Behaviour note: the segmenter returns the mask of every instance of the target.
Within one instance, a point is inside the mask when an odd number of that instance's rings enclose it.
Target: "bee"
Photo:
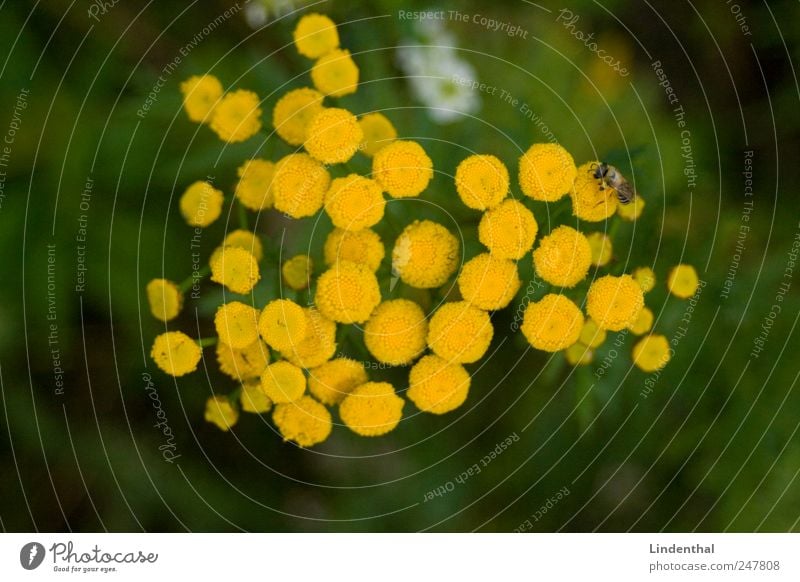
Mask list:
[[[636,193],[633,187],[616,167],[604,162],[597,164],[592,164],[590,170],[594,178],[600,180],[600,189],[604,190],[606,185],[616,192],[619,202],[624,205],[629,203],[635,198]]]

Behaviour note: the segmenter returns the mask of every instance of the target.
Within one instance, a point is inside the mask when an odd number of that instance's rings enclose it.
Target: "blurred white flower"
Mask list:
[[[300,6],[306,4],[309,0],[250,0],[245,7],[244,16],[247,23],[251,28],[256,29],[260,28],[267,24],[270,20],[279,18],[290,13]]]

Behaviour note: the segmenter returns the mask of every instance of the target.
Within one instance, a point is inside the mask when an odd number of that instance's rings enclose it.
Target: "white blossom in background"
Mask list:
[[[276,19],[286,15],[308,2],[308,0],[250,0],[245,7],[244,12],[244,17],[247,23],[251,28],[256,29],[260,28],[267,24],[270,20]]]

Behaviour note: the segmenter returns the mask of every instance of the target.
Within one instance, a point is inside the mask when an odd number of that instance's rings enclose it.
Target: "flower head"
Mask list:
[[[213,223],[221,214],[224,197],[222,192],[204,181],[196,181],[188,187],[181,197],[179,204],[181,213],[188,224],[197,227],[206,227]]]
[[[303,144],[306,138],[306,130],[311,119],[323,110],[323,103],[324,96],[316,90],[309,88],[298,88],[290,91],[278,100],[273,110],[272,123],[278,135],[291,146],[299,146]]]
[[[640,286],[643,292],[647,293],[654,288],[656,280],[655,274],[651,268],[645,266],[637,268],[633,271],[632,276]]]
[[[617,209],[617,214],[622,218],[629,221],[634,221],[639,218],[645,206],[645,201],[638,193],[629,204],[618,204]]]
[[[458,194],[464,204],[470,208],[481,210],[493,208],[503,201],[509,190],[509,176],[507,168],[498,158],[492,155],[472,155],[461,162],[456,170],[455,183]]]
[[[223,88],[220,82],[215,76],[209,75],[202,75],[200,76],[193,76],[181,83],[180,88],[184,98],[183,105],[188,116],[191,121],[199,123],[209,122],[208,121],[215,107],[223,93]]]
[[[243,206],[255,211],[271,208],[273,204],[272,183],[274,176],[275,164],[269,161],[260,159],[253,159],[245,162],[237,171],[239,179],[235,189],[235,196]]]
[[[217,343],[216,352],[218,364],[221,372],[241,382],[254,378],[258,378],[269,363],[269,349],[261,340],[257,340],[242,349],[235,349],[221,341]]]
[[[380,436],[387,433],[396,428],[402,416],[403,399],[397,396],[391,384],[384,382],[368,382],[355,388],[345,398],[340,405],[339,410],[342,421],[353,431],[362,436]]]
[[[586,277],[592,260],[592,253],[590,245],[585,236],[577,230],[567,226],[559,226],[541,240],[539,246],[533,253],[533,260],[536,271],[544,280],[554,285],[565,287],[573,287]]]
[[[699,286],[699,278],[693,266],[685,264],[681,264],[674,267],[670,272],[667,279],[667,286],[670,292],[675,296],[682,299],[686,299],[693,296],[696,292]]]
[[[636,335],[642,335],[650,331],[652,327],[654,316],[651,310],[645,306],[641,310],[636,320],[629,327],[630,331]]]
[[[307,255],[301,254],[293,257],[284,262],[281,270],[283,281],[288,287],[296,291],[302,290],[308,287],[313,269],[312,259]]]
[[[585,236],[588,242],[591,250],[591,264],[600,267],[607,265],[611,259],[613,254],[613,249],[611,239],[606,235],[601,232],[593,232]]]
[[[211,280],[223,285],[233,293],[244,294],[249,293],[260,278],[258,263],[253,255],[246,250],[235,246],[223,247],[222,251],[216,255],[210,263],[211,271]]]
[[[374,155],[372,169],[374,178],[391,197],[396,198],[416,197],[427,187],[433,175],[433,165],[431,160],[423,149],[417,142],[401,140],[396,140],[382,148]]]
[[[229,233],[225,238],[220,246],[215,249],[210,258],[209,263],[213,262],[224,250],[227,247],[235,247],[243,249],[252,254],[256,261],[260,261],[263,257],[263,247],[259,238],[251,231],[242,229],[237,229]]]
[[[587,313],[598,325],[602,330],[620,331],[635,322],[644,304],[643,292],[640,286],[628,274],[617,277],[608,275],[595,280],[590,287],[587,296]]]
[[[330,185],[330,175],[322,164],[307,154],[300,153],[286,155],[277,163],[273,185],[274,204],[276,209],[293,218],[301,218],[314,215],[322,207],[325,195]]]
[[[601,221],[612,215],[618,207],[618,201],[616,193],[612,188],[604,185],[600,179],[594,177],[594,172],[598,162],[589,162],[578,167],[573,187],[570,193],[573,209],[573,214],[582,220],[593,222]]]
[[[295,45],[299,53],[311,59],[316,59],[339,47],[339,38],[335,23],[329,17],[316,13],[312,13],[304,16],[300,19],[293,33]]]
[[[607,336],[607,332],[599,327],[595,321],[590,318],[586,318],[582,327],[578,341],[588,347],[595,348],[600,346],[605,340]]]
[[[480,241],[495,257],[518,260],[528,252],[532,247],[538,231],[538,225],[531,211],[518,201],[513,199],[506,199],[495,207],[485,212],[480,221],[478,232]]]
[[[432,316],[429,323],[428,345],[435,354],[450,362],[461,363],[472,363],[478,361],[487,351],[493,335],[493,328],[488,314],[465,301],[444,303]]]
[[[569,364],[574,366],[581,365],[587,365],[591,363],[595,352],[589,347],[581,343],[575,343],[564,351],[565,358]]]
[[[304,396],[296,401],[276,405],[272,418],[285,441],[293,441],[301,447],[310,447],[320,443],[327,439],[332,429],[332,420],[329,411],[321,404],[309,396]]]
[[[202,356],[202,350],[196,341],[182,332],[175,331],[162,333],[155,338],[151,351],[151,356],[159,368],[166,373],[175,377],[179,377],[195,371]]]
[[[150,309],[153,316],[158,319],[165,322],[172,320],[180,313],[183,303],[183,295],[178,287],[174,282],[164,279],[153,279],[146,285],[146,292]]]
[[[635,365],[645,372],[654,372],[664,367],[669,361],[671,357],[671,350],[667,338],[662,335],[656,334],[645,336],[634,345],[632,353]]]
[[[336,324],[320,314],[319,310],[314,308],[304,308],[308,322],[307,332],[304,340],[298,344],[292,345],[290,349],[280,350],[282,355],[288,360],[299,367],[310,368],[315,368],[331,359],[336,350]]]
[[[290,352],[293,346],[299,345],[306,337],[309,332],[309,323],[305,310],[293,301],[286,299],[278,299],[272,301],[263,308],[258,321],[258,329],[261,336],[268,345],[282,352]]]
[[[356,92],[359,79],[359,70],[348,50],[336,49],[329,52],[317,60],[311,71],[311,77],[314,85],[321,93],[334,97],[339,97]]]
[[[237,423],[239,415],[238,411],[232,404],[227,396],[212,396],[206,400],[205,415],[205,420],[217,426],[221,431],[227,431]]]
[[[309,371],[308,387],[312,395],[324,404],[333,406],[339,403],[356,387],[368,381],[367,374],[362,363],[348,358],[339,358],[328,361]]]
[[[281,360],[267,366],[261,375],[261,388],[266,395],[273,403],[278,404],[296,401],[303,396],[306,388],[306,378],[301,369],[287,361]]]
[[[381,296],[377,280],[373,271],[364,265],[345,261],[339,261],[327,271],[318,278],[315,298],[315,302],[322,314],[331,320],[342,323],[361,323],[367,320],[374,309],[380,302]]]
[[[392,270],[405,283],[416,288],[432,288],[442,286],[458,267],[459,253],[459,240],[443,226],[428,220],[414,222],[406,227],[396,240],[392,255]]]
[[[250,306],[237,301],[232,301],[219,306],[215,316],[215,327],[220,341],[236,349],[242,349],[254,343],[258,338],[258,331],[257,326],[259,314],[257,310]]]
[[[483,253],[465,263],[458,278],[458,285],[463,298],[481,309],[489,311],[501,309],[507,306],[515,296],[521,285],[516,263],[511,260],[498,258],[488,253]]]
[[[240,403],[242,411],[252,413],[259,414],[268,412],[272,407],[272,402],[264,392],[261,387],[260,380],[248,380],[241,385]]]
[[[346,261],[367,266],[374,273],[379,267],[385,255],[385,248],[380,238],[376,232],[370,229],[351,231],[335,228],[327,237],[324,246],[325,264],[332,266],[341,261]]]
[[[471,381],[469,373],[459,364],[449,362],[435,355],[426,355],[417,362],[411,370],[409,376],[409,388],[407,392],[408,397],[421,411],[437,414],[443,414],[451,411],[462,405],[467,397]]]
[[[393,142],[397,137],[397,131],[387,117],[381,113],[376,112],[366,114],[360,117],[358,121],[363,133],[363,139],[360,149],[367,157],[373,157],[379,150]]]
[[[226,94],[215,107],[213,113],[210,124],[211,129],[216,133],[221,140],[231,143],[242,142],[254,136],[261,128],[261,111],[259,98],[254,92],[245,90],[238,90]]]
[[[560,145],[553,143],[540,143],[532,145],[520,159],[519,176],[519,184],[524,194],[536,200],[545,201],[556,201],[563,197],[571,188],[576,176],[576,168],[572,156]]]
[[[354,115],[345,109],[337,108],[328,108],[322,110],[309,120],[306,130],[305,149],[314,158],[326,164],[344,163],[351,159],[356,152],[363,138],[363,133]]]
[[[584,323],[584,318],[578,307],[570,300],[563,295],[547,294],[540,301],[530,303],[525,310],[521,331],[533,348],[548,352],[556,352],[567,348],[578,340]]]
[[[364,330],[364,342],[368,350],[378,361],[397,366],[409,363],[425,350],[428,327],[424,312],[418,304],[406,299],[396,299],[383,302],[375,310],[366,324]]]
[[[334,179],[325,197],[325,210],[336,227],[347,230],[355,231],[374,226],[384,217],[385,201],[380,187],[376,181],[356,174],[351,174],[345,177]]]

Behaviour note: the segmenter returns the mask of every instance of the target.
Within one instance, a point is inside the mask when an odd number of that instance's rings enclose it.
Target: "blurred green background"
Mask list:
[[[0,524],[4,530],[508,531],[797,530],[800,513],[798,314],[800,285],[789,254],[800,230],[797,196],[800,118],[797,73],[800,10],[793,0],[731,4],[707,0],[650,7],[649,3],[572,1],[568,6],[542,2],[372,3],[322,2],[313,7],[337,20],[343,45],[352,51],[365,85],[341,102],[356,113],[385,108],[401,135],[423,142],[438,172],[424,199],[444,204],[454,218],[421,204],[394,217],[403,224],[412,214],[456,221],[465,235],[467,257],[479,252],[474,236],[478,215],[455,202],[451,174],[470,150],[496,154],[515,176],[518,156],[532,143],[543,140],[539,127],[497,96],[483,95],[480,112],[449,125],[433,124],[397,67],[394,47],[415,36],[412,22],[398,18],[398,10],[452,9],[520,26],[528,34],[514,38],[472,22],[444,22],[481,82],[503,88],[541,116],[578,163],[599,157],[613,162],[634,179],[648,206],[641,220],[616,227],[614,269],[651,265],[660,281],[646,298],[657,317],[656,331],[674,338],[689,304],[667,295],[663,282],[671,265],[691,262],[706,283],[678,349],[647,399],[640,394],[650,376],[631,366],[629,336],[601,380],[594,373],[615,347],[612,336],[590,366],[572,370],[562,358],[528,350],[519,334],[510,333],[514,308],[494,314],[493,357],[468,367],[475,377],[467,405],[443,417],[413,414],[386,438],[363,439],[338,426],[325,444],[307,451],[281,441],[267,417],[243,416],[230,434],[202,421],[205,400],[212,391],[228,392],[235,386],[216,371],[212,350],[205,351],[210,366],[177,381],[159,372],[146,355],[153,337],[165,327],[150,317],[142,288],[151,277],[181,280],[191,273],[190,229],[176,212],[177,197],[189,182],[210,176],[231,200],[236,168],[249,156],[282,156],[290,148],[257,138],[230,147],[184,117],[178,85],[189,75],[211,71],[228,87],[254,89],[264,100],[265,122],[276,100],[288,89],[309,84],[308,64],[290,45],[296,14],[254,31],[245,20],[244,1],[168,74],[150,111],[137,115],[164,69],[196,35],[234,4],[212,0],[186,3],[92,2],[0,3],[0,131],[6,139],[0,212],[4,282],[0,289],[0,390],[2,399]],[[222,295],[209,285],[169,328],[212,336],[211,315]],[[659,60],[686,114],[697,186],[688,189],[679,126],[651,64]],[[558,18],[563,7],[580,17],[574,29],[594,34],[600,45],[630,65],[630,77],[612,76]],[[164,462],[144,374],[150,374],[176,440],[177,463]],[[791,284],[758,358],[750,354],[783,282]],[[754,212],[744,224],[744,157],[753,149]],[[238,218],[225,215],[203,234],[204,259]],[[512,434],[519,438],[477,475],[454,481]],[[313,221],[290,227],[284,254],[303,250]],[[268,212],[257,227],[275,249],[284,223]],[[570,218],[528,201],[544,231]],[[85,227],[85,289],[77,291],[80,230]],[[54,356],[63,368],[64,392],[57,391]],[[723,287],[735,259],[738,263],[727,298]],[[525,281],[532,275],[529,254],[520,266]],[[750,226],[739,253],[736,247],[741,225]],[[426,502],[426,494],[441,487],[449,491]],[[396,371],[378,371],[374,377],[398,378]],[[89,207],[80,205],[90,179]]]

